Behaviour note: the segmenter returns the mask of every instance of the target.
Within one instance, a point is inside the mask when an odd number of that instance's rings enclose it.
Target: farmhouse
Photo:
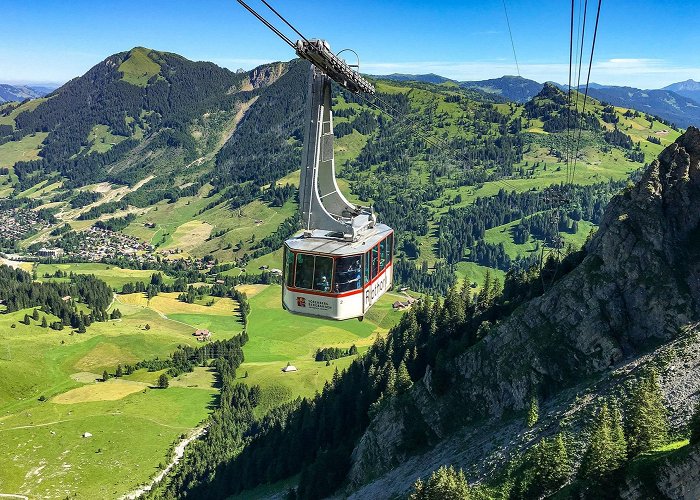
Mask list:
[[[282,371],[283,372],[287,373],[288,372],[294,372],[298,371],[296,367],[290,364],[289,364],[283,368]]]
[[[417,300],[409,296],[408,295],[405,301],[395,301],[392,305],[393,309],[396,310],[403,310],[409,308]]]
[[[192,335],[196,337],[197,341],[203,342],[211,338],[211,333],[209,330],[205,329],[197,329]]]

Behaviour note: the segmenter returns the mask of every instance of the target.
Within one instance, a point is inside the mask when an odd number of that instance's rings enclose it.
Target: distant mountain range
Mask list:
[[[683,82],[675,83],[663,88],[663,90],[669,90],[693,100],[700,103],[700,82],[697,82],[691,79],[690,79]]]
[[[439,84],[447,82],[454,82],[454,80],[432,73],[419,75],[407,74],[394,73],[389,75],[373,75],[377,78],[387,79],[400,82],[415,81],[427,83]]]
[[[629,87],[608,86],[597,88],[589,88],[588,94],[595,99],[619,106],[635,109],[652,115],[656,115],[686,129],[689,125],[700,125],[700,103],[686,96],[671,90],[660,89],[656,90],[645,90]]]
[[[13,85],[0,83],[0,103],[11,101],[22,101],[26,99],[32,99],[44,96],[54,91],[59,86],[45,85],[40,86],[36,85]]]
[[[636,88],[605,85],[596,83],[589,83],[588,94],[595,99],[618,106],[631,108],[657,116],[686,129],[689,125],[700,126],[700,83],[693,80],[682,81],[660,89],[644,90]],[[398,81],[415,81],[440,84],[447,82],[452,82],[464,88],[470,88],[497,95],[506,99],[521,103],[529,100],[540,92],[544,84],[517,76],[504,76],[499,78],[477,81],[466,81],[460,82],[433,74],[420,75],[393,74],[377,77]],[[555,84],[565,90],[565,85]]]

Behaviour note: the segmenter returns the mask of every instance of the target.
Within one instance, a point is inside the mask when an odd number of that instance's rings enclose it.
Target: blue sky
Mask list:
[[[138,46],[179,53],[193,60],[208,60],[232,69],[249,69],[264,62],[292,59],[294,52],[234,1],[122,0],[99,2],[77,0],[68,2],[27,0],[7,2],[0,9],[0,82],[63,82],[80,75],[109,55]],[[517,73],[501,0],[455,1],[284,0],[270,0],[307,37],[327,38],[335,50],[351,46],[361,55],[361,71],[374,74],[432,72],[460,80],[482,79]],[[591,80],[600,83],[655,88],[690,78],[700,80],[700,11],[686,1],[604,0]],[[521,74],[531,79],[566,82],[568,66],[569,4],[568,0],[506,0]],[[590,0],[589,13],[594,14],[596,0]],[[587,31],[591,34],[594,19],[591,14]],[[249,2],[265,11],[259,0]]]

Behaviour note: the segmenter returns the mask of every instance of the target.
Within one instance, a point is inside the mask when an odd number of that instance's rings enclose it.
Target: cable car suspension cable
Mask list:
[[[570,33],[569,56],[568,81],[567,106],[567,129],[566,152],[566,184],[571,183],[571,164],[570,160],[571,150],[571,138],[572,134],[571,127],[571,112],[572,90],[572,76],[573,54],[574,17],[575,11],[575,0],[571,0]]]
[[[240,4],[245,8],[266,26],[272,31],[276,34],[286,43],[292,48],[296,49],[295,44],[285,35],[251,7],[246,3],[242,0],[237,0],[239,4]]]
[[[290,28],[299,36],[303,39],[303,40],[308,42],[308,39],[302,34],[291,24],[274,8],[265,0],[261,0],[266,6]]]
[[[591,49],[586,82],[585,91],[581,115],[581,121],[578,132],[578,138],[576,144],[576,154],[575,152],[573,171],[575,175],[577,163],[577,159],[581,138],[581,133],[585,112],[586,103],[587,103],[590,78],[595,47],[599,22],[602,0],[598,0],[597,10]]]

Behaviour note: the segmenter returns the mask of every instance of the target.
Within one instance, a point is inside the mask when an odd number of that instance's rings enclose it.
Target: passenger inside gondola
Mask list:
[[[336,266],[334,292],[341,293],[359,289],[361,286],[361,271],[360,256],[349,256],[349,257],[336,258]]]

